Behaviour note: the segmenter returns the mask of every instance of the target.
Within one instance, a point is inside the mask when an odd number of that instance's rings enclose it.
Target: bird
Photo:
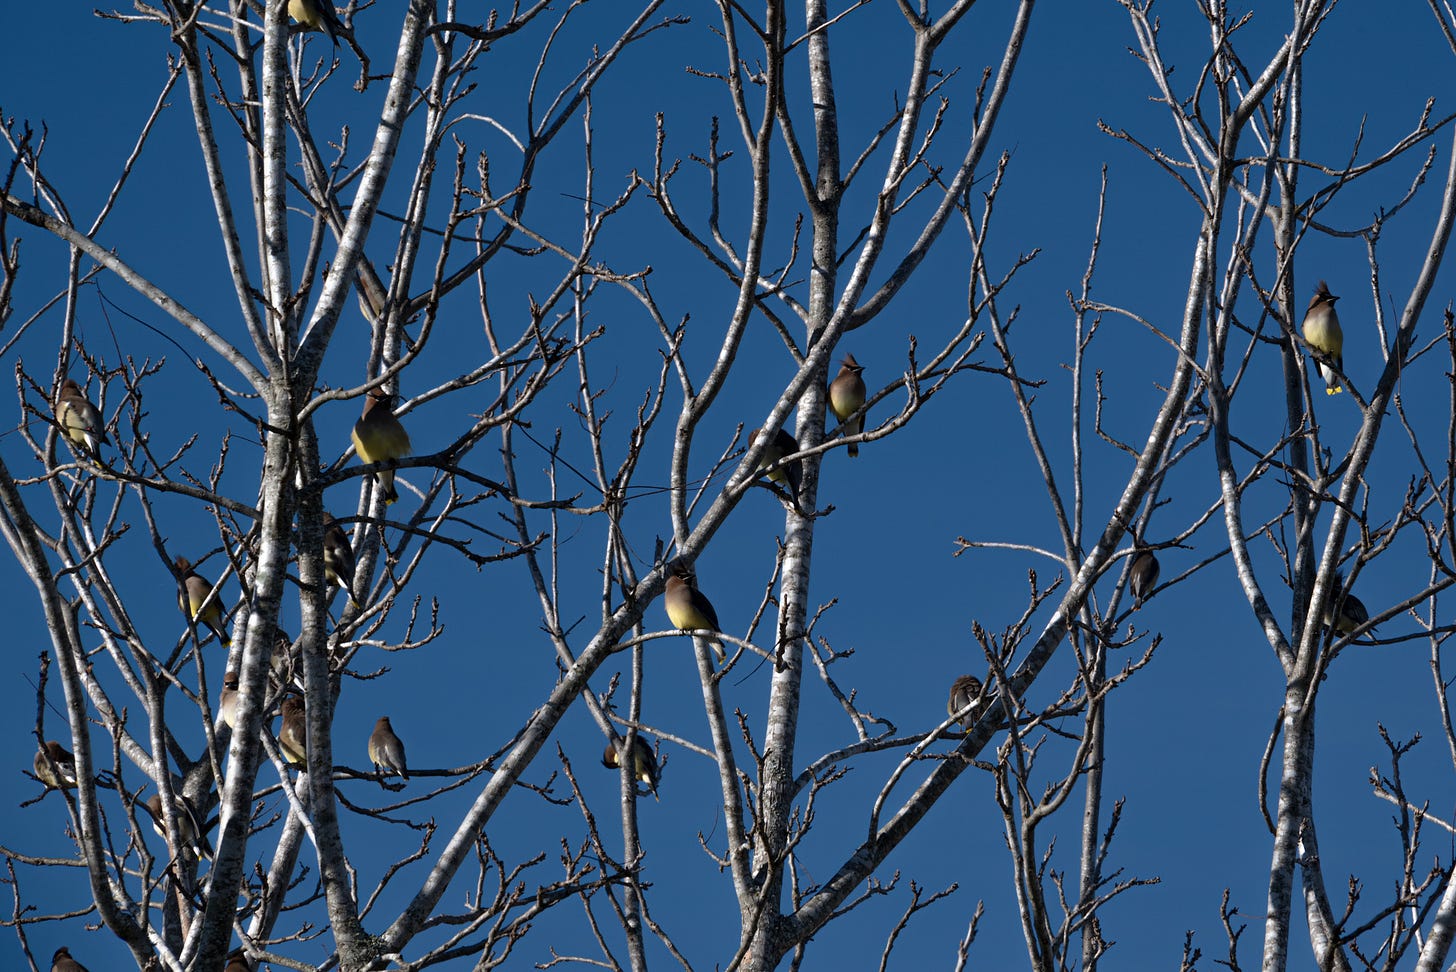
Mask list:
[[[175,814],[178,828],[177,841],[180,853],[184,856],[200,857],[210,861],[214,855],[203,831],[200,818],[190,800],[180,794],[174,796]],[[165,818],[160,794],[153,794],[143,805],[151,819],[154,832],[166,840]]]
[[[312,30],[322,29],[328,36],[334,45],[338,44],[338,33],[342,31],[342,25],[330,0],[288,0],[288,15],[302,25]]]
[[[217,711],[222,723],[231,729],[235,727],[235,722],[239,698],[239,676],[237,672],[230,671],[225,673],[223,687],[218,697]]]
[[[659,776],[659,770],[652,747],[640,733],[634,740],[634,751],[633,772],[634,778],[647,786],[654,799],[658,799],[657,787]],[[620,768],[620,755],[626,739],[615,739],[607,742],[601,762],[605,767],[615,770]]]
[[[692,576],[690,569],[680,566],[667,577],[664,606],[670,622],[678,629],[688,631],[697,630],[720,631],[717,615],[710,601],[686,579]],[[726,660],[726,655],[722,642],[715,638],[707,638],[720,664]]]
[[[35,775],[49,788],[76,788],[78,779],[74,756],[56,740],[47,740],[43,747],[38,748],[34,760]]]
[[[326,581],[337,585],[344,591],[350,602],[358,605],[359,603],[353,592],[356,562],[353,550],[346,532],[330,514],[325,512],[323,516],[324,533],[323,544],[323,556]]]
[[[306,762],[306,736],[305,705],[303,699],[295,695],[289,695],[284,698],[281,705],[282,724],[277,739],[281,751],[289,764],[296,767],[303,767]]]
[[[50,972],[90,972],[72,957],[68,947],[61,947],[54,953]]]
[[[976,719],[974,703],[978,702],[983,691],[982,681],[972,675],[966,674],[958,677],[952,682],[947,708],[948,715],[955,716],[972,706],[959,720],[962,728],[968,731],[974,726]]]
[[[763,470],[787,456],[799,452],[799,446],[795,438],[781,427],[775,434],[773,438],[766,446],[757,466],[757,470]],[[800,460],[795,459],[786,466],[777,469],[769,473],[769,480],[788,487],[793,497],[797,498],[802,480],[802,466]],[[749,434],[750,443],[757,439],[761,429],[755,428]]]
[[[1320,374],[1325,381],[1327,394],[1332,395],[1342,391],[1338,372],[1343,370],[1342,348],[1343,344],[1343,334],[1334,305],[1339,298],[1329,292],[1326,282],[1321,280],[1315,293],[1311,299],[1302,327],[1303,337],[1312,349],[1325,355],[1333,362],[1333,368],[1317,358],[1316,363]]]
[[[1133,558],[1129,573],[1129,587],[1135,599],[1135,607],[1140,607],[1157,582],[1160,571],[1160,563],[1150,548],[1139,546]]]
[[[368,741],[368,755],[377,772],[382,777],[396,771],[404,781],[408,781],[407,763],[403,743],[393,730],[388,716],[381,716],[377,721]]]
[[[1325,606],[1324,627],[1333,627],[1336,633],[1340,635],[1350,634],[1369,620],[1369,612],[1361,600],[1352,593],[1345,591],[1336,617],[1335,610],[1335,602],[1340,601],[1343,588],[1343,581],[1337,577],[1337,583],[1333,586]]]
[[[66,378],[57,397],[54,413],[63,434],[74,445],[94,455],[99,454],[99,445],[109,441],[106,435],[104,419],[98,409],[87,398],[77,383],[72,378]]]
[[[851,422],[847,422],[850,416],[865,405],[867,389],[862,377],[863,367],[859,365],[853,355],[846,353],[839,372],[828,388],[829,407],[841,423],[845,423],[844,436],[857,435],[863,431],[863,415],[858,416]],[[850,458],[859,456],[859,447],[857,443],[851,443],[847,449]]]
[[[270,672],[280,685],[287,684],[293,673],[295,656],[293,649],[293,638],[281,628],[275,628],[275,636],[273,649],[270,658]]]
[[[232,645],[225,627],[225,618],[219,595],[209,597],[214,585],[195,571],[190,561],[179,555],[174,560],[179,583],[178,592],[178,607],[191,623],[202,622],[217,636],[221,645],[226,648]]]
[[[352,441],[361,460],[366,463],[391,461],[410,454],[411,444],[408,434],[390,409],[391,396],[380,388],[368,393],[360,419],[355,423],[352,433]],[[394,468],[383,468],[371,474],[383,489],[386,506],[395,502],[399,499],[394,485],[395,473]]]
[[[253,972],[252,966],[246,957],[244,950],[240,948],[233,951],[228,955],[228,961],[223,972]]]

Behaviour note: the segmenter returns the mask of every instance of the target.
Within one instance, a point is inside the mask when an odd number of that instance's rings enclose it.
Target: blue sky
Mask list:
[[[819,502],[836,508],[817,525],[811,602],[837,601],[816,630],[839,651],[855,650],[835,671],[866,708],[909,731],[938,723],[952,677],[984,668],[970,625],[1000,633],[1024,611],[1029,568],[1046,584],[1059,568],[1030,554],[983,551],[952,557],[956,536],[1061,548],[1018,416],[1002,380],[974,373],[951,384],[900,434],[825,460]],[[1172,329],[1182,308],[1197,223],[1186,196],[1132,147],[1098,132],[1098,120],[1173,152],[1177,146],[1115,2],[1040,7],[989,157],[1012,153],[993,243],[993,275],[1040,247],[1006,299],[1021,308],[1013,339],[1022,373],[1039,380],[1037,412],[1063,488],[1070,487],[1068,412],[1072,317],[1064,294],[1079,290],[1092,238],[1101,168],[1108,166],[1108,213],[1094,296]],[[1255,795],[1258,762],[1282,694],[1281,675],[1224,561],[1152,599],[1134,620],[1165,638],[1154,662],[1114,696],[1109,712],[1108,798],[1128,798],[1110,866],[1162,884],[1129,892],[1101,914],[1115,967],[1172,967],[1190,929],[1207,955],[1223,952],[1217,905],[1225,886],[1246,916],[1263,912],[1270,850]],[[358,669],[389,668],[387,677],[346,683],[335,723],[336,760],[366,769],[365,740],[377,715],[389,713],[417,768],[466,765],[503,746],[555,683],[556,664],[521,564],[475,569],[439,549],[407,593],[438,598],[444,635],[420,652],[364,652]],[[1369,794],[1369,767],[1386,767],[1377,722],[1398,739],[1426,735],[1406,764],[1407,786],[1443,818],[1456,801],[1450,758],[1442,744],[1426,643],[1349,650],[1321,689],[1317,789],[1324,868],[1337,901],[1347,873],[1361,876],[1372,908],[1399,871],[1390,807]],[[168,46],[158,29],[28,5],[9,13],[17,38],[65,32],[66,58],[83,69],[58,75],[52,44],[18,44],[0,65],[0,112],[47,127],[46,169],[79,223],[88,225],[157,94]],[[891,967],[949,967],[977,899],[987,906],[970,967],[1019,967],[1025,961],[990,777],[970,771],[876,877],[901,872],[902,887],[822,931],[804,967],[860,967],[879,950],[907,902],[907,884],[960,890],[913,920]],[[1413,126],[1426,97],[1449,111],[1450,57],[1426,10],[1351,0],[1335,10],[1306,61],[1305,155],[1339,167],[1364,124],[1364,159]],[[226,334],[244,341],[181,88],[100,240]],[[655,36],[630,53],[593,99],[598,194],[609,197],[652,166],[654,113],[666,114],[668,158],[704,153],[709,114],[727,112],[720,88],[682,69],[720,65],[708,4],[676,4],[693,22]],[[148,390],[153,447],[164,454],[200,434],[189,470],[205,475],[225,429],[237,435],[227,486],[251,502],[257,452],[246,424],[222,414],[188,357],[207,354],[173,322],[105,274],[80,292],[79,334],[105,361],[168,359]],[[671,747],[658,803],[641,803],[653,913],[701,968],[728,961],[739,930],[730,884],[697,842],[722,850],[721,798],[710,763]],[[669,320],[691,315],[685,357],[701,373],[711,362],[735,294],[638,198],[604,248],[618,270],[652,265],[652,286]],[[12,799],[0,810],[4,845],[40,855],[69,853],[57,796],[27,808],[36,657],[49,644],[28,581],[0,557],[0,577],[13,592],[9,685],[0,731],[17,742]],[[965,232],[952,224],[935,256],[886,315],[846,339],[873,391],[903,371],[909,335],[931,349],[965,317]],[[847,17],[834,42],[847,157],[886,118],[903,86],[903,21],[885,0]],[[769,578],[783,513],[767,493],[753,493],[697,565],[726,630],[742,635]],[[1140,446],[1172,368],[1166,345],[1120,318],[1109,318],[1088,362],[1107,374],[1109,431]],[[609,293],[590,312],[609,331],[592,361],[610,409],[608,455],[621,458],[632,413],[659,366],[659,339],[634,301]],[[1359,388],[1373,385],[1379,365],[1364,241],[1311,235],[1299,252],[1295,282],[1303,295],[1323,276],[1342,297],[1347,370]],[[760,425],[792,368],[769,328],[756,324],[739,370],[702,428],[691,468],[703,473],[739,423]],[[803,881],[824,881],[863,835],[869,807],[895,760],[866,758],[820,799],[818,823],[800,851]],[[645,720],[702,745],[710,743],[686,641],[664,638],[649,646]],[[518,790],[490,825],[491,844],[520,858],[545,851],[536,880],[554,880],[560,839],[580,840],[581,814]],[[160,655],[182,634],[170,580],[138,525],[116,553],[128,606]],[[997,56],[1009,13],[1004,5],[977,11],[939,60],[955,76],[941,161],[955,160],[980,68]],[[671,420],[657,427],[625,521],[641,571],[671,527],[665,493]],[[600,526],[564,518],[561,528],[566,619],[590,622],[599,610]],[[597,767],[602,738],[579,702],[556,734],[616,850],[615,777]],[[478,73],[480,112],[519,126],[518,95],[545,24],[499,45]],[[415,394],[487,352],[469,296],[446,313],[405,394]],[[532,213],[564,237],[579,229],[582,154],[573,136],[542,163]],[[1401,302],[1428,234],[1436,189],[1429,186],[1381,238],[1382,300]],[[1218,499],[1211,456],[1204,453],[1174,468],[1148,538],[1172,535]],[[3,340],[64,284],[64,249],[27,229],[15,311]],[[1265,449],[1283,434],[1277,353],[1260,348],[1238,422]],[[1405,539],[1361,579],[1360,596],[1374,613],[1418,588],[1428,570],[1419,544]],[[1188,94],[1202,65],[1208,33],[1184,3],[1163,8],[1163,39],[1176,90]],[[1372,524],[1393,516],[1416,466],[1397,429],[1388,426],[1369,479]],[[514,953],[513,968],[593,948],[576,907],[547,914]],[[1098,531],[1132,467],[1086,428],[1087,525]],[[1325,211],[1337,228],[1357,227],[1402,194],[1424,148]],[[385,87],[377,82],[361,96],[340,82],[313,108],[316,133],[349,126],[356,157]],[[411,832],[345,816],[363,887],[419,839]],[[806,680],[799,762],[851,741],[851,728],[828,693]],[[490,269],[497,313],[516,316],[558,268],[506,257]],[[94,969],[125,961],[109,936],[69,924],[28,930],[41,960],[62,942]],[[408,424],[420,454],[452,438],[458,412],[484,409],[487,390],[424,407]],[[80,872],[21,871],[25,898],[45,912],[78,906],[87,893]],[[569,78],[616,17],[594,9],[561,36],[548,78]],[[4,361],[46,381],[55,363],[59,308],[33,325]],[[207,512],[173,498],[157,505],[163,532],[180,550],[217,544]],[[761,733],[769,672],[743,663],[724,683],[725,701]],[[334,387],[363,380],[360,316],[350,307],[322,377]],[[558,426],[581,461],[570,376],[533,413],[532,436],[545,443]],[[1249,64],[1273,50],[1287,29],[1284,8],[1258,11],[1240,38]],[[1411,376],[1406,405],[1434,402],[1428,433],[1439,434],[1446,393],[1440,366],[1429,359]],[[1184,550],[1162,556],[1165,581],[1226,545],[1217,516]],[[1359,422],[1346,396],[1316,403],[1325,441],[1342,449]],[[318,414],[326,462],[341,454],[358,406],[343,402]],[[381,5],[361,19],[360,35],[381,71],[398,15]],[[773,267],[787,252],[785,228],[803,207],[787,177],[775,185]],[[1054,865],[1074,886],[1080,791],[1062,817]],[[509,142],[479,121],[459,133],[499,159],[498,191],[511,171]],[[424,873],[399,876],[365,925],[380,931]],[[685,160],[674,189],[702,225],[702,169]],[[1271,473],[1250,496],[1251,523],[1278,510],[1288,497]],[[545,495],[544,456],[518,435],[516,455],[529,487]],[[474,793],[470,787],[413,813],[450,825]],[[1259,549],[1266,591],[1288,617],[1288,597],[1267,544]],[[1048,703],[1073,671],[1065,651],[1039,683],[1034,700]],[[1443,273],[1420,334],[1434,339],[1453,279]],[[17,476],[39,471],[13,432],[0,445]],[[383,804],[374,784],[343,783],[351,801]],[[543,784],[557,766],[549,746],[525,780]],[[328,493],[336,513],[356,504],[353,480]],[[472,456],[483,476],[500,469],[493,441]],[[383,267],[393,243],[383,225],[370,255]],[[233,158],[234,204],[246,204],[247,179]],[[1043,758],[1052,773],[1071,749],[1053,742]],[[1251,963],[1262,928],[1252,919],[1242,955]],[[742,208],[726,207],[725,230],[742,233]],[[409,143],[394,182],[405,186],[415,147]],[[299,946],[298,958],[322,961],[327,945]],[[1381,628],[1386,637],[1414,630],[1400,618]],[[878,185],[873,165],[861,178],[860,196]],[[490,530],[504,527],[487,506],[477,517]],[[463,872],[445,900],[471,893]],[[1273,277],[1266,233],[1260,279]],[[1450,845],[1431,833],[1426,859]],[[742,151],[726,171],[743,180]],[[562,493],[590,488],[563,476]],[[249,855],[272,850],[266,832]],[[647,624],[668,627],[657,605]],[[403,636],[403,609],[388,634]]]

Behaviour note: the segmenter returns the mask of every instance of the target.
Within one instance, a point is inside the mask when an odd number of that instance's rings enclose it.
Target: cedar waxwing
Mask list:
[[[228,955],[228,961],[223,972],[253,972],[252,966],[246,957],[244,950],[240,948],[233,951]]]
[[[303,699],[295,695],[289,695],[284,698],[281,705],[282,722],[277,739],[281,752],[290,766],[303,767],[306,763],[306,743],[307,731],[305,717],[305,705]]]
[[[956,678],[951,686],[947,709],[948,715],[954,716],[971,706],[959,720],[961,727],[968,731],[974,726],[977,718],[976,705],[983,692],[982,682],[974,676],[967,674]]]
[[[58,395],[54,410],[55,416],[63,434],[73,445],[93,455],[98,455],[100,443],[110,442],[106,435],[104,419],[99,411],[86,397],[74,379],[66,378]]]
[[[390,408],[391,397],[380,388],[368,393],[361,417],[353,427],[352,440],[362,463],[388,462],[411,454],[411,444],[408,434]],[[399,498],[394,486],[395,472],[394,468],[383,468],[371,474],[383,490],[385,505],[395,503]]]
[[[1335,603],[1340,601],[1344,578],[1337,576],[1335,585],[1333,585],[1326,602],[1323,622],[1325,627],[1330,627],[1333,619],[1333,627],[1338,635],[1350,634],[1369,620],[1369,613],[1362,601],[1352,593],[1344,593],[1337,620],[1334,614]]]
[[[776,433],[772,441],[766,446],[757,466],[758,470],[762,470],[784,458],[799,451],[799,446],[795,438],[781,427]],[[802,480],[802,467],[800,459],[769,473],[769,480],[788,487],[793,497],[797,499]],[[749,432],[749,444],[755,443],[761,429],[756,428]]]
[[[76,788],[78,780],[74,756],[57,741],[48,739],[43,747],[37,750],[34,760],[35,775],[49,788]],[[56,766],[53,772],[51,763]]]
[[[224,686],[218,697],[217,712],[221,721],[231,729],[234,727],[239,699],[239,674],[231,671],[224,674]]]
[[[331,0],[288,0],[288,15],[302,25],[312,30],[323,30],[336,47],[338,42],[338,34],[343,28]]]
[[[214,585],[193,570],[191,561],[179,555],[174,559],[178,577],[178,607],[191,623],[202,622],[217,636],[224,649],[231,646],[231,640],[226,631],[224,613],[219,595],[208,597]]]
[[[90,972],[85,967],[71,957],[68,947],[60,947],[54,954],[51,968],[51,972]]]
[[[715,610],[707,598],[684,578],[692,575],[688,569],[679,567],[667,577],[664,606],[670,622],[678,629],[687,631],[704,630],[719,632],[720,628]],[[727,659],[722,642],[715,638],[707,638],[720,665]]]
[[[408,781],[406,756],[403,743],[395,733],[387,716],[381,716],[377,721],[368,741],[368,754],[377,772],[382,777],[396,771],[404,781]]]
[[[633,770],[634,778],[648,787],[655,800],[659,799],[657,789],[659,773],[653,749],[640,733],[634,740],[634,761]],[[613,740],[607,743],[601,762],[605,767],[615,770],[620,768],[619,757],[626,738]]]
[[[842,424],[849,416],[864,406],[867,390],[862,377],[863,368],[858,364],[853,355],[846,353],[839,372],[828,388],[829,407]],[[863,431],[863,414],[844,426],[844,436],[856,435]],[[849,457],[858,457],[860,447],[855,443],[847,447]]]
[[[1332,395],[1343,391],[1336,369],[1343,371],[1342,347],[1343,335],[1335,309],[1335,303],[1339,298],[1329,292],[1326,282],[1322,280],[1311,300],[1302,326],[1303,338],[1314,350],[1321,352],[1333,361],[1334,369],[1321,361],[1316,361],[1319,373],[1325,381],[1327,394]]]
[[[1145,599],[1156,585],[1160,571],[1160,565],[1152,549],[1140,546],[1134,557],[1129,573],[1129,587],[1135,599],[1135,607],[1140,608]]]
[[[323,544],[323,557],[326,580],[341,588],[352,603],[359,604],[353,593],[356,560],[348,536],[344,530],[330,514],[325,512],[323,516],[324,533]]]
[[[211,861],[213,856],[213,851],[203,831],[200,818],[190,801],[179,794],[174,799],[176,819],[179,830],[176,841],[183,856],[199,857]],[[165,817],[160,794],[153,794],[142,806],[151,818],[154,831],[165,840]]]
[[[274,645],[270,659],[270,672],[280,685],[286,685],[291,678],[294,668],[295,656],[293,650],[293,638],[282,629],[275,627],[275,638]]]

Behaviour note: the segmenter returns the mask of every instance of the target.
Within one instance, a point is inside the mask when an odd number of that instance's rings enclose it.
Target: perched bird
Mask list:
[[[1148,595],[1156,585],[1160,571],[1160,564],[1152,550],[1146,547],[1140,547],[1134,557],[1129,573],[1129,587],[1135,599],[1135,606],[1140,607]]]
[[[344,530],[330,514],[325,512],[323,516],[324,533],[323,552],[325,575],[328,582],[335,584],[343,590],[350,601],[357,605],[359,603],[353,592],[356,561],[348,536]]]
[[[239,697],[239,676],[237,672],[230,671],[225,673],[223,688],[218,697],[217,710],[220,720],[231,729],[235,727],[235,722]]]
[[[1329,292],[1326,282],[1322,280],[1311,300],[1302,327],[1303,338],[1314,350],[1327,356],[1334,364],[1333,368],[1316,358],[1319,373],[1325,381],[1327,394],[1332,395],[1342,391],[1337,370],[1343,371],[1342,347],[1343,343],[1343,333],[1336,313],[1335,304],[1339,298]]]
[[[369,463],[387,462],[409,455],[411,451],[410,437],[391,410],[391,396],[380,388],[368,393],[361,417],[353,426],[352,441],[362,462]],[[394,468],[382,468],[372,474],[383,491],[386,505],[397,502],[398,495],[394,485],[395,473]]]
[[[74,756],[55,740],[48,740],[36,753],[34,760],[35,775],[49,788],[76,788],[78,780]]]
[[[846,354],[838,374],[828,387],[828,397],[830,408],[841,423],[845,423],[850,416],[864,406],[867,392],[866,385],[862,378],[863,367],[859,365],[852,354]],[[863,414],[844,426],[845,436],[856,435],[863,431]],[[851,458],[859,456],[859,447],[856,442],[847,447],[848,454]]]
[[[635,736],[634,745],[633,775],[636,780],[646,785],[654,798],[658,799],[657,789],[659,772],[653,749],[641,734]],[[625,742],[625,738],[611,740],[606,745],[601,763],[607,768],[616,770],[620,768],[620,756]]]
[[[795,438],[781,427],[767,445],[758,463],[757,469],[762,470],[786,457],[799,451],[799,446]],[[802,480],[802,468],[801,461],[796,459],[787,465],[769,473],[769,480],[788,487],[793,497],[797,498]],[[749,434],[750,443],[757,439],[761,429],[755,428]]]
[[[288,15],[300,24],[312,30],[323,30],[336,47],[338,43],[338,33],[342,31],[342,25],[330,0],[288,0]]]
[[[214,855],[203,831],[200,818],[190,800],[178,794],[173,799],[178,830],[177,843],[180,851],[184,856],[199,857],[210,861]],[[154,794],[142,805],[151,818],[154,831],[165,840],[166,836],[166,823],[160,794]]]
[[[246,957],[244,950],[240,948],[229,953],[228,960],[223,972],[253,972],[253,968]]]
[[[226,631],[224,614],[219,595],[209,596],[213,589],[213,584],[193,570],[191,562],[179,554],[174,561],[178,579],[178,607],[191,623],[202,622],[215,634],[224,648],[230,647],[231,640]]]
[[[1369,620],[1369,612],[1361,600],[1351,592],[1345,592],[1339,606],[1338,617],[1335,613],[1335,603],[1340,600],[1343,587],[1342,580],[1337,579],[1338,583],[1330,592],[1325,605],[1324,622],[1325,627],[1333,627],[1337,634],[1343,635],[1351,633]]]
[[[286,761],[292,766],[301,767],[306,764],[306,736],[305,705],[303,699],[295,695],[289,695],[284,698],[281,705],[282,722],[277,740]]]
[[[50,972],[90,972],[85,967],[71,957],[68,947],[61,947],[54,953]]]
[[[368,741],[368,754],[376,772],[386,777],[389,773],[398,773],[404,781],[408,781],[407,763],[403,743],[393,730],[388,716],[381,716],[377,721]]]
[[[706,630],[716,632],[720,631],[717,615],[711,603],[695,586],[690,585],[687,579],[692,576],[689,569],[680,567],[667,577],[664,606],[670,622],[681,631]],[[715,638],[707,638],[720,664],[726,660],[726,655],[722,642]]]
[[[106,435],[104,419],[99,411],[86,397],[77,383],[68,377],[63,383],[55,404],[54,413],[61,430],[65,436],[73,445],[94,455],[98,455],[100,443],[110,442]]]
[[[270,658],[270,670],[279,685],[285,685],[290,681],[294,669],[295,656],[292,637],[281,628],[275,628],[275,637],[273,649]]]
[[[982,682],[974,676],[967,674],[958,677],[952,682],[947,708],[948,715],[955,716],[971,706],[959,720],[961,727],[969,732],[976,722],[976,710],[974,703],[978,703],[983,691]]]

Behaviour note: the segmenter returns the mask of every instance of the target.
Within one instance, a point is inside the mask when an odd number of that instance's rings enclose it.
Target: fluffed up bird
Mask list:
[[[664,600],[664,606],[669,620],[677,629],[687,631],[703,630],[721,632],[715,610],[707,598],[688,581],[693,575],[690,569],[680,565],[671,572],[667,579]],[[706,639],[712,648],[720,665],[726,660],[726,653],[720,639],[710,637]]]
[[[773,438],[765,447],[757,466],[760,471],[799,451],[799,446],[795,438],[781,427],[775,434]],[[787,465],[768,473],[770,481],[787,487],[793,497],[797,499],[802,480],[802,461],[795,459]],[[755,427],[749,434],[750,445],[757,439],[761,430]]]
[[[341,526],[329,513],[325,512],[323,516],[324,533],[323,542],[323,557],[326,580],[342,589],[351,602],[358,606],[359,602],[353,591],[356,561],[348,536]]]
[[[862,377],[863,367],[859,365],[853,355],[847,353],[844,358],[839,372],[828,387],[828,397],[830,408],[840,422],[844,423],[865,404],[867,389]],[[844,425],[844,436],[857,435],[863,431],[863,414]],[[846,449],[851,458],[859,456],[858,443],[852,443]]]
[[[253,972],[253,968],[246,956],[244,950],[240,948],[229,953],[228,960],[223,972]]]
[[[336,47],[338,43],[338,35],[342,30],[342,24],[330,0],[288,0],[288,15],[300,24],[312,30],[323,30]]]
[[[185,557],[177,556],[174,561],[178,579],[178,607],[191,623],[202,622],[217,636],[224,649],[231,646],[231,640],[225,628],[225,618],[219,594],[209,597],[214,585],[197,573]]]
[[[1303,337],[1312,349],[1325,355],[1333,362],[1334,368],[1316,358],[1318,370],[1327,385],[1326,391],[1329,396],[1343,391],[1337,371],[1343,371],[1342,347],[1343,343],[1343,333],[1336,313],[1335,304],[1339,298],[1329,292],[1326,282],[1321,280],[1315,293],[1311,299],[1302,327]]]
[[[54,954],[51,968],[51,972],[89,972],[84,966],[71,957],[68,947],[60,947]]]
[[[982,695],[983,687],[981,680],[972,675],[966,674],[958,677],[952,682],[947,707],[948,716],[956,716],[971,707],[959,717],[959,725],[968,732],[976,723],[976,704]]]
[[[54,414],[64,436],[75,446],[86,451],[94,456],[99,454],[100,443],[110,442],[105,433],[105,425],[103,417],[97,408],[87,398],[77,383],[68,377],[63,383],[55,403]]]
[[[633,749],[634,757],[632,770],[635,779],[647,786],[655,800],[659,798],[657,790],[659,771],[653,749],[641,734],[635,737]],[[625,744],[625,738],[609,741],[606,745],[601,763],[607,768],[616,770],[620,768],[620,755]]]
[[[379,388],[368,393],[361,417],[353,427],[352,440],[362,463],[389,462],[411,454],[411,444],[408,434],[391,410],[391,396]],[[371,474],[383,491],[386,505],[396,502],[399,498],[394,484],[396,470],[392,468],[382,468]]]
[[[218,697],[217,708],[218,716],[222,723],[231,729],[235,727],[235,723],[239,696],[239,676],[237,672],[230,671],[225,673],[223,687]]]
[[[407,763],[403,743],[393,730],[388,716],[381,716],[377,721],[368,741],[368,755],[375,768],[382,778],[392,773],[398,773],[404,781],[408,781]]]
[[[34,760],[35,775],[49,788],[76,788],[78,780],[75,757],[56,740],[47,740],[43,747],[38,748]]]
[[[1152,550],[1146,547],[1140,547],[1134,557],[1129,572],[1129,587],[1135,599],[1135,607],[1140,608],[1146,598],[1156,585],[1160,572],[1160,564]]]
[[[199,857],[211,861],[213,856],[213,851],[204,833],[201,820],[190,800],[180,795],[174,795],[174,808],[178,828],[177,845],[183,856]],[[143,805],[151,819],[153,830],[166,841],[166,821],[160,794],[153,794]]]
[[[281,706],[282,721],[277,739],[281,751],[285,759],[292,767],[303,767],[306,763],[306,735],[305,704],[302,698],[294,695],[284,697]]]
[[[1344,592],[1342,602],[1343,579],[1337,576],[1336,581],[1329,593],[1325,606],[1323,621],[1325,627],[1333,627],[1337,634],[1344,635],[1352,633],[1369,620],[1369,612],[1361,600],[1351,592]],[[1339,602],[1338,616],[1336,615],[1335,606]]]

